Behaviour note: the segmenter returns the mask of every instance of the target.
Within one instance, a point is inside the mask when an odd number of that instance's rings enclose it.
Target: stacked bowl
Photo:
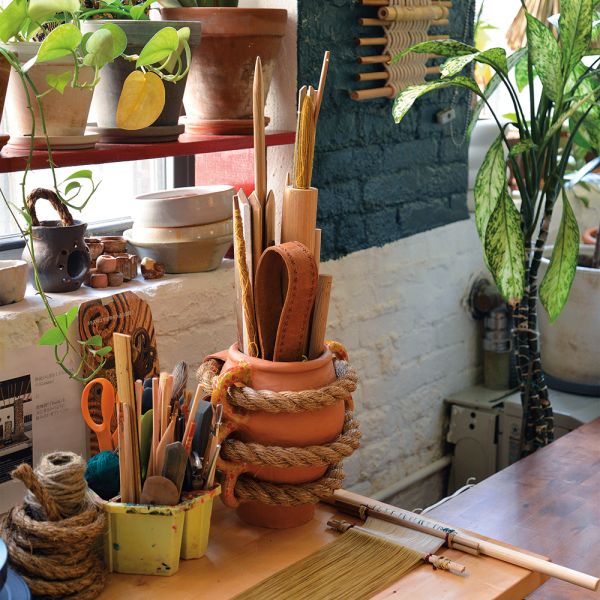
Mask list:
[[[132,203],[133,226],[123,234],[131,246],[143,257],[149,257],[164,264],[166,273],[187,273],[213,270],[219,267],[224,256],[231,246],[233,238],[233,228],[232,217],[234,188],[230,186],[199,186],[172,189],[137,196]]]

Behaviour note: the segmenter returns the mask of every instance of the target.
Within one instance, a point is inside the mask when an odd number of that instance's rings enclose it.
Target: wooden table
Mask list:
[[[178,573],[170,577],[111,574],[100,600],[159,598],[163,600],[226,600],[283,568],[312,553],[341,534],[327,528],[326,523],[333,515],[352,522],[356,520],[324,504],[318,504],[315,519],[303,526],[287,530],[272,530],[250,526],[241,522],[234,511],[225,508],[217,498],[214,508],[208,549],[205,557],[197,560],[181,561]],[[443,547],[439,553],[459,562],[468,568],[464,576],[440,570],[434,571],[431,566],[423,563],[412,572],[373,598],[379,600],[398,598],[430,600],[520,600],[548,580],[545,576],[486,557],[474,557]],[[358,557],[357,568],[364,568]]]
[[[478,484],[469,490],[428,513],[433,518],[548,556],[556,563],[600,578],[600,418],[573,431],[546,447]],[[600,591],[595,593],[552,578],[548,583],[528,596],[529,600],[600,600]]]

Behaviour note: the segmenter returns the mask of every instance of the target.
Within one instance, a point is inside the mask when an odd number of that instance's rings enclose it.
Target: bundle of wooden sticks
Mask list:
[[[218,436],[219,417],[209,436],[208,432],[213,416],[212,406],[207,401],[199,411],[203,388],[198,385],[193,401],[191,391],[182,390],[174,395],[180,399],[173,399],[173,387],[174,375],[166,373],[145,382],[133,380],[131,358],[131,336],[114,333],[113,338],[119,399],[116,405],[118,429],[119,466],[121,503],[174,505],[179,502],[187,471],[192,482],[188,482],[188,489],[210,489],[214,484],[216,462],[221,447],[215,443]],[[152,394],[152,408],[142,416],[142,400],[145,391]],[[202,429],[201,438],[195,445],[202,455],[202,461],[197,453],[191,451],[198,420]],[[192,453],[194,461],[188,459]]]
[[[319,273],[321,231],[316,228],[318,190],[311,186],[316,126],[321,106],[329,60],[329,52],[325,52],[318,90],[303,85],[299,92],[298,113],[293,175],[288,174],[282,199],[277,199],[271,190],[267,194],[264,124],[264,96],[261,61],[257,58],[253,93],[255,170],[255,190],[248,198],[242,188],[234,198],[234,242],[235,248],[238,338],[238,348],[250,356],[268,360],[286,362],[317,358],[322,354],[332,278]]]

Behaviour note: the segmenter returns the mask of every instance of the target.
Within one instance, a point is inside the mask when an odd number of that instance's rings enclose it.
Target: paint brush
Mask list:
[[[177,363],[173,371],[173,386],[171,394],[171,402],[178,400],[186,388],[188,379],[188,367],[185,361],[183,360]]]

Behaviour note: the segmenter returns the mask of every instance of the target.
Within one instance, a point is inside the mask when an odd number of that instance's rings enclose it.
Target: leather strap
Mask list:
[[[307,247],[300,243],[294,241],[267,248],[263,253],[257,268],[256,277],[254,286],[257,323],[263,359],[278,362],[296,362],[302,360],[302,355],[316,293],[318,272],[313,255]]]

